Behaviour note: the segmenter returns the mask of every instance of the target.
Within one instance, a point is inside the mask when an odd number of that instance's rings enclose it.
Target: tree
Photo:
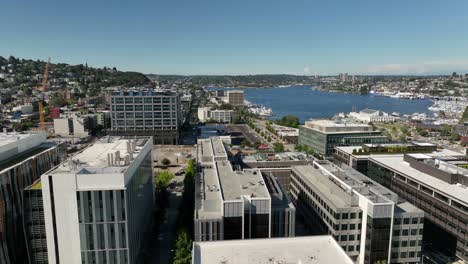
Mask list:
[[[175,254],[173,262],[175,264],[191,264],[191,259],[192,241],[189,236],[187,231],[184,229],[180,231],[179,230],[177,237],[177,239],[175,245]]]
[[[427,137],[429,133],[427,132],[429,131],[424,130],[420,130],[419,129],[418,134],[424,137]]]
[[[300,122],[298,117],[290,115],[286,115],[281,118],[282,119],[276,120],[276,122],[277,124],[283,126],[291,127],[296,128],[299,126]]]
[[[162,165],[167,166],[171,164],[171,161],[169,159],[165,158],[164,158],[161,162]]]
[[[161,189],[163,189],[167,188],[174,177],[174,176],[171,172],[167,171],[162,171],[157,174],[156,181],[157,186]]]
[[[277,152],[284,152],[284,145],[282,143],[276,142],[278,143],[274,143],[274,151]]]

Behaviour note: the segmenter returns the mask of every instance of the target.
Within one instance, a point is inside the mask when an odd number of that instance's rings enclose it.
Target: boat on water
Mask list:
[[[268,108],[264,106],[254,106],[250,108],[249,107],[248,111],[254,114],[260,115],[261,116],[268,117],[273,115],[273,112],[271,108]]]

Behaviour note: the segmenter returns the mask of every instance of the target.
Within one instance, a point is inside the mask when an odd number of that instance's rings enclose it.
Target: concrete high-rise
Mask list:
[[[153,136],[154,144],[178,144],[179,140],[179,128],[182,122],[180,94],[169,91],[154,91],[150,89],[144,90],[139,90],[123,90],[113,93],[111,97],[111,119],[112,127],[109,133],[113,135],[140,136]]]
[[[86,264],[95,263],[137,263],[139,254],[147,229],[151,220],[151,214],[153,203],[152,137],[134,137],[130,138],[116,137],[105,137],[58,166],[41,176],[41,185],[47,243],[48,263]]]
[[[227,91],[226,100],[227,98],[227,103],[232,105],[235,106],[243,106],[244,104],[244,91],[240,90],[229,90],[231,91]]]

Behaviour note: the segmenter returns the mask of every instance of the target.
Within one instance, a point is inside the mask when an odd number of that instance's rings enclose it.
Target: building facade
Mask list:
[[[330,157],[333,155],[335,146],[357,146],[368,143],[386,143],[390,141],[388,137],[382,135],[381,131],[373,131],[372,126],[361,124],[347,123],[329,120],[315,120],[313,121],[309,121],[299,127],[299,133],[298,144],[309,147],[321,155],[326,157]]]
[[[120,91],[112,93],[111,100],[111,117],[112,127],[109,133],[113,135],[152,136],[155,144],[178,144],[179,140],[179,128],[182,121],[180,96],[178,93],[166,91],[140,90],[129,90],[125,91]]]
[[[23,228],[23,189],[32,184],[35,180],[39,179],[40,175],[48,170],[60,162],[59,147],[55,144],[46,142],[46,134],[18,134],[12,133],[0,135],[0,263],[11,264],[17,264],[28,263],[27,254],[27,245]]]
[[[424,210],[428,227],[425,238],[432,246],[449,255],[455,255],[464,260],[468,261],[468,192],[466,188],[468,184],[468,170],[459,166],[463,164],[468,165],[465,155],[440,157],[424,154],[407,154],[401,155],[374,156],[369,159],[368,177],[388,187],[413,204]]]
[[[148,228],[151,222],[153,203],[152,141],[152,137],[139,137],[128,139],[121,137],[105,137],[60,165],[41,176],[41,186],[43,199],[48,258],[49,263],[68,263],[72,264],[91,263],[138,263],[139,254]]]
[[[243,106],[244,104],[244,91],[240,90],[229,90],[231,91],[227,91],[226,96],[227,103],[232,105],[235,106]]]
[[[306,219],[310,231],[318,235],[328,234],[333,236],[338,243],[355,263],[367,263],[372,264],[378,261],[384,261],[388,263],[419,263],[421,259],[422,241],[424,221],[424,212],[410,204],[406,202],[399,202],[396,194],[349,167],[339,167],[327,161],[315,161],[313,165],[292,167],[290,194],[298,212]],[[405,230],[400,232],[395,230]]]
[[[237,116],[237,112],[233,110],[212,110],[211,108],[207,107],[200,107],[202,108],[198,108],[198,117],[199,121],[204,122],[208,122],[229,123],[233,123],[233,122]]]

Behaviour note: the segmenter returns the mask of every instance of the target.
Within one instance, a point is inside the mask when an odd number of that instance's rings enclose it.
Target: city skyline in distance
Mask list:
[[[111,66],[126,71],[136,71],[148,74],[211,75],[278,74],[313,75],[335,75],[341,72],[359,75],[435,75],[468,72],[468,55],[465,51],[468,44],[468,35],[464,26],[468,22],[468,18],[463,11],[468,9],[468,1],[454,1],[449,5],[436,1],[426,1],[379,3],[368,1],[353,2],[335,1],[324,3],[270,1],[223,3],[212,1],[176,3],[162,3],[158,1],[139,1],[135,3],[114,3],[82,1],[78,3],[67,3],[51,0],[44,3],[9,3],[7,8],[0,9],[0,31],[4,40],[0,45],[0,55],[44,60],[51,56],[53,61],[74,64],[88,64],[96,67]],[[16,14],[23,14],[19,21]]]

